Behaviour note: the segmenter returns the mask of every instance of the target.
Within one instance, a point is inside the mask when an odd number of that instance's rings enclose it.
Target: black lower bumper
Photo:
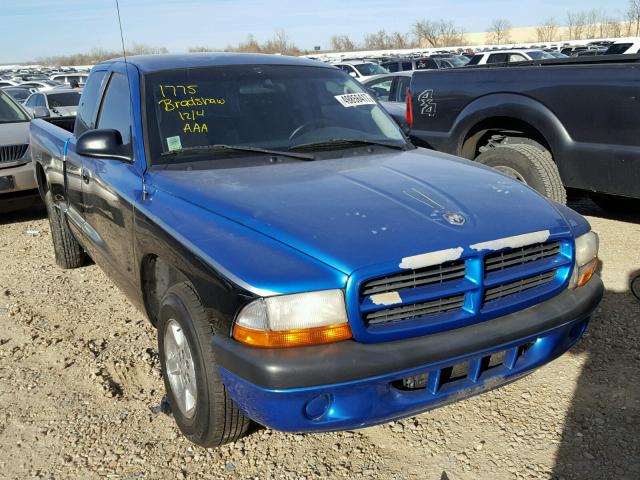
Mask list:
[[[213,340],[217,361],[222,368],[260,387],[274,390],[298,388],[340,383],[387,374],[468,355],[543,333],[567,323],[589,317],[602,298],[604,289],[600,278],[596,276],[584,286],[575,290],[566,290],[552,299],[518,312],[491,320],[461,328],[431,335],[398,341],[373,344],[365,344],[354,341],[346,341],[323,345],[285,349],[263,349],[247,346],[228,337],[216,335]]]

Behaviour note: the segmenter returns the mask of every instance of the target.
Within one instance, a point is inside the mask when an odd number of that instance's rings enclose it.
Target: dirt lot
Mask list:
[[[587,215],[601,236],[603,271],[607,292],[585,338],[574,350],[528,377],[503,389],[392,424],[357,431],[314,435],[292,435],[261,429],[235,444],[208,451],[193,446],[181,437],[171,417],[159,412],[164,390],[159,372],[155,332],[142,315],[132,307],[96,266],[65,272],[54,265],[48,221],[35,211],[0,216],[0,478],[252,478],[308,479],[313,478],[446,479],[558,478],[595,479],[601,478],[640,479],[640,305],[628,291],[629,275],[640,268],[640,219],[610,219],[586,200],[571,205]]]

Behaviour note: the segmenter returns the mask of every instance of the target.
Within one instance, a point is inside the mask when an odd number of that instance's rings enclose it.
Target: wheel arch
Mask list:
[[[512,132],[531,139],[539,143],[549,150],[556,161],[561,161],[563,151],[572,141],[569,134],[555,114],[540,102],[524,95],[506,93],[488,95],[478,98],[465,107],[460,113],[452,130],[452,137],[458,139],[457,154],[468,159],[473,159],[477,153],[482,141],[499,132]]]

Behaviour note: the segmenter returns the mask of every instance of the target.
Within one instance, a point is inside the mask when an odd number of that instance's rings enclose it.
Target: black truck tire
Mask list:
[[[566,204],[566,191],[562,183],[557,167],[546,150],[531,144],[499,144],[482,152],[475,160],[485,165],[493,167],[506,174],[528,185],[547,197],[561,204]]]
[[[630,287],[631,291],[635,297],[639,300],[640,300],[640,274],[638,274],[631,280]]]
[[[56,262],[58,266],[64,269],[71,269],[80,267],[84,265],[86,261],[86,255],[83,249],[74,237],[61,211],[54,206],[51,192],[49,189],[44,196],[44,201],[49,220]]]
[[[251,420],[242,414],[229,395],[220,377],[213,348],[212,337],[216,334],[228,334],[228,332],[217,332],[194,289],[189,283],[184,282],[172,286],[166,293],[161,302],[158,318],[158,333],[159,353],[163,378],[173,415],[180,430],[192,442],[203,447],[214,447],[237,440],[247,432],[251,424]],[[176,348],[179,337],[186,341],[187,348]]]

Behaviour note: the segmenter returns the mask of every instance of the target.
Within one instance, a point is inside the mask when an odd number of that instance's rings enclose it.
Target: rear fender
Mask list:
[[[542,135],[554,154],[556,161],[563,156],[561,152],[565,151],[573,141],[559,119],[543,104],[523,95],[511,94],[494,94],[481,97],[470,103],[462,110],[448,136],[456,142],[452,147],[457,155],[464,156],[463,147],[466,140],[478,130],[482,128],[482,123],[491,124],[490,119],[507,118],[504,127],[509,128],[509,119],[515,119],[528,124]]]

